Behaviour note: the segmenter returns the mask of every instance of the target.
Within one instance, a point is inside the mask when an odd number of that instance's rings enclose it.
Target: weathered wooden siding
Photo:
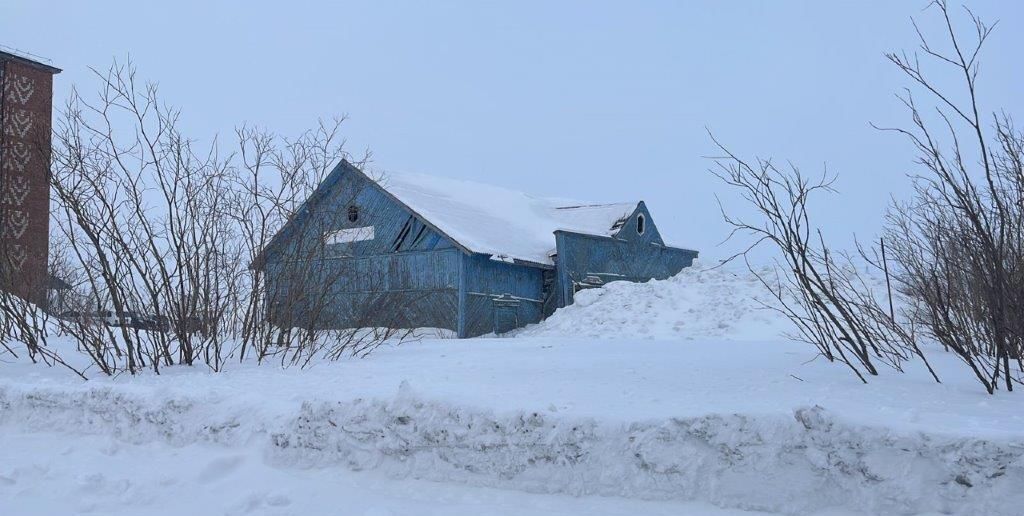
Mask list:
[[[557,280],[558,308],[572,304],[575,291],[585,288],[597,287],[612,281],[630,281],[639,282],[670,277],[692,264],[698,253],[692,251],[666,247],[661,243],[646,242],[641,237],[631,240],[615,237],[594,236],[558,231],[556,237],[558,255],[556,273]]]
[[[496,315],[501,314],[514,322],[514,328],[542,320],[544,292],[543,269],[492,260],[483,255],[463,255],[462,264],[463,283],[462,313],[460,337],[471,337],[503,330],[502,323],[509,321],[496,320]]]
[[[644,202],[641,201],[635,210],[614,235],[616,239],[628,242],[640,244],[652,244],[664,246],[664,242],[657,227],[652,218]],[[637,232],[638,220],[641,216],[644,217],[644,232],[641,234]]]
[[[329,328],[368,326],[458,328],[459,280],[461,251],[358,172],[349,171],[328,178],[333,182],[320,196],[307,203],[308,212],[289,227],[277,246],[268,251],[266,263],[269,291],[275,301],[274,318],[283,324]],[[326,243],[323,237],[331,232],[373,227],[373,238],[341,243]],[[358,213],[355,221],[349,220],[349,210],[354,207]]]
[[[429,227],[418,217],[406,209],[357,171],[353,170],[327,179],[334,182],[333,187],[327,187],[323,195],[307,204],[308,213],[300,213],[295,224],[291,224],[283,230],[279,245],[271,247],[267,253],[267,260],[277,260],[323,254],[331,257],[366,256],[408,251],[425,251],[455,247],[450,241]],[[367,227],[374,227],[374,239],[325,245],[322,238],[326,232]],[[354,206],[358,211],[358,219],[353,221],[348,220],[348,209]]]
[[[557,253],[554,269],[550,265],[501,262],[473,252],[443,234],[352,166],[342,162],[306,204],[303,211],[276,237],[257,265],[266,268],[273,316],[279,323],[305,327],[340,328],[371,326],[448,328],[465,337],[502,332],[536,322],[573,301],[573,294],[579,290],[618,280],[639,281],[667,277],[692,264],[697,252],[666,247],[645,205],[641,203],[612,236],[595,236],[559,231],[554,234]],[[642,232],[637,230],[640,217],[644,220]]]

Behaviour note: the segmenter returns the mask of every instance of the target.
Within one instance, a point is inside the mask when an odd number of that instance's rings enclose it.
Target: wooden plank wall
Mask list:
[[[371,325],[395,327],[435,327],[457,330],[458,297],[461,252],[451,243],[359,174],[344,174],[327,194],[310,208],[310,212],[301,223],[292,228],[282,245],[268,253],[268,286],[274,298],[280,300],[275,318],[282,322],[325,328],[341,328]],[[324,235],[333,231],[373,227],[373,239],[329,244],[324,242]],[[359,212],[355,220],[348,220],[351,207]]]
[[[463,255],[464,293],[464,310],[461,337],[470,337],[491,333],[495,330],[494,318],[496,306],[504,301],[514,301],[518,326],[539,322],[543,316],[543,301],[545,294],[543,290],[543,269],[492,260],[485,255]]]
[[[653,279],[664,279],[674,275],[684,268],[691,266],[697,255],[695,251],[669,248],[662,245],[635,240],[631,241],[621,239],[564,232],[558,231],[556,235],[558,253],[557,278],[558,306],[563,307],[572,303],[575,291],[583,285],[599,286],[592,283],[591,278],[599,278],[601,283],[613,281],[628,281],[641,282]]]

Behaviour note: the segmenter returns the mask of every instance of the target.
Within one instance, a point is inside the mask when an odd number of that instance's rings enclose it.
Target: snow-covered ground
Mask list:
[[[1024,493],[1024,398],[1017,394],[988,395],[945,354],[931,353],[944,382],[936,386],[920,368],[903,375],[887,372],[865,386],[840,367],[815,358],[812,348],[778,337],[785,324],[772,312],[756,308],[757,284],[747,274],[694,270],[669,280],[640,285],[618,284],[580,294],[583,302],[514,337],[461,340],[429,339],[381,349],[366,359],[320,364],[305,370],[243,364],[216,375],[200,369],[171,368],[162,375],[80,381],[65,372],[21,363],[0,364],[0,489],[0,514],[208,514],[737,514],[738,509],[793,514],[1022,514]]]

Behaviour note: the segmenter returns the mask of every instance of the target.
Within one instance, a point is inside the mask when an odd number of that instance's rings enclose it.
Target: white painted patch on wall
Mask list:
[[[375,236],[374,227],[372,226],[344,229],[328,232],[324,234],[324,240],[326,244],[334,244],[361,241],[373,240]]]

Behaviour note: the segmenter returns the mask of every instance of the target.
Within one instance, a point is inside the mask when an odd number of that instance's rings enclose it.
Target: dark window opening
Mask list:
[[[644,215],[640,214],[637,218],[636,226],[636,230],[638,234],[642,235],[645,231],[645,219]]]
[[[427,229],[425,225],[420,225],[419,230],[413,240],[411,247],[415,247],[422,241],[423,237],[426,233],[426,229]]]
[[[353,205],[348,207],[347,213],[347,217],[350,222],[356,222],[359,217],[359,211],[358,207]]]
[[[403,227],[398,235],[392,245],[392,251],[397,251],[401,250],[403,244],[410,233],[412,229],[414,222],[414,218],[410,216],[405,223]]]

